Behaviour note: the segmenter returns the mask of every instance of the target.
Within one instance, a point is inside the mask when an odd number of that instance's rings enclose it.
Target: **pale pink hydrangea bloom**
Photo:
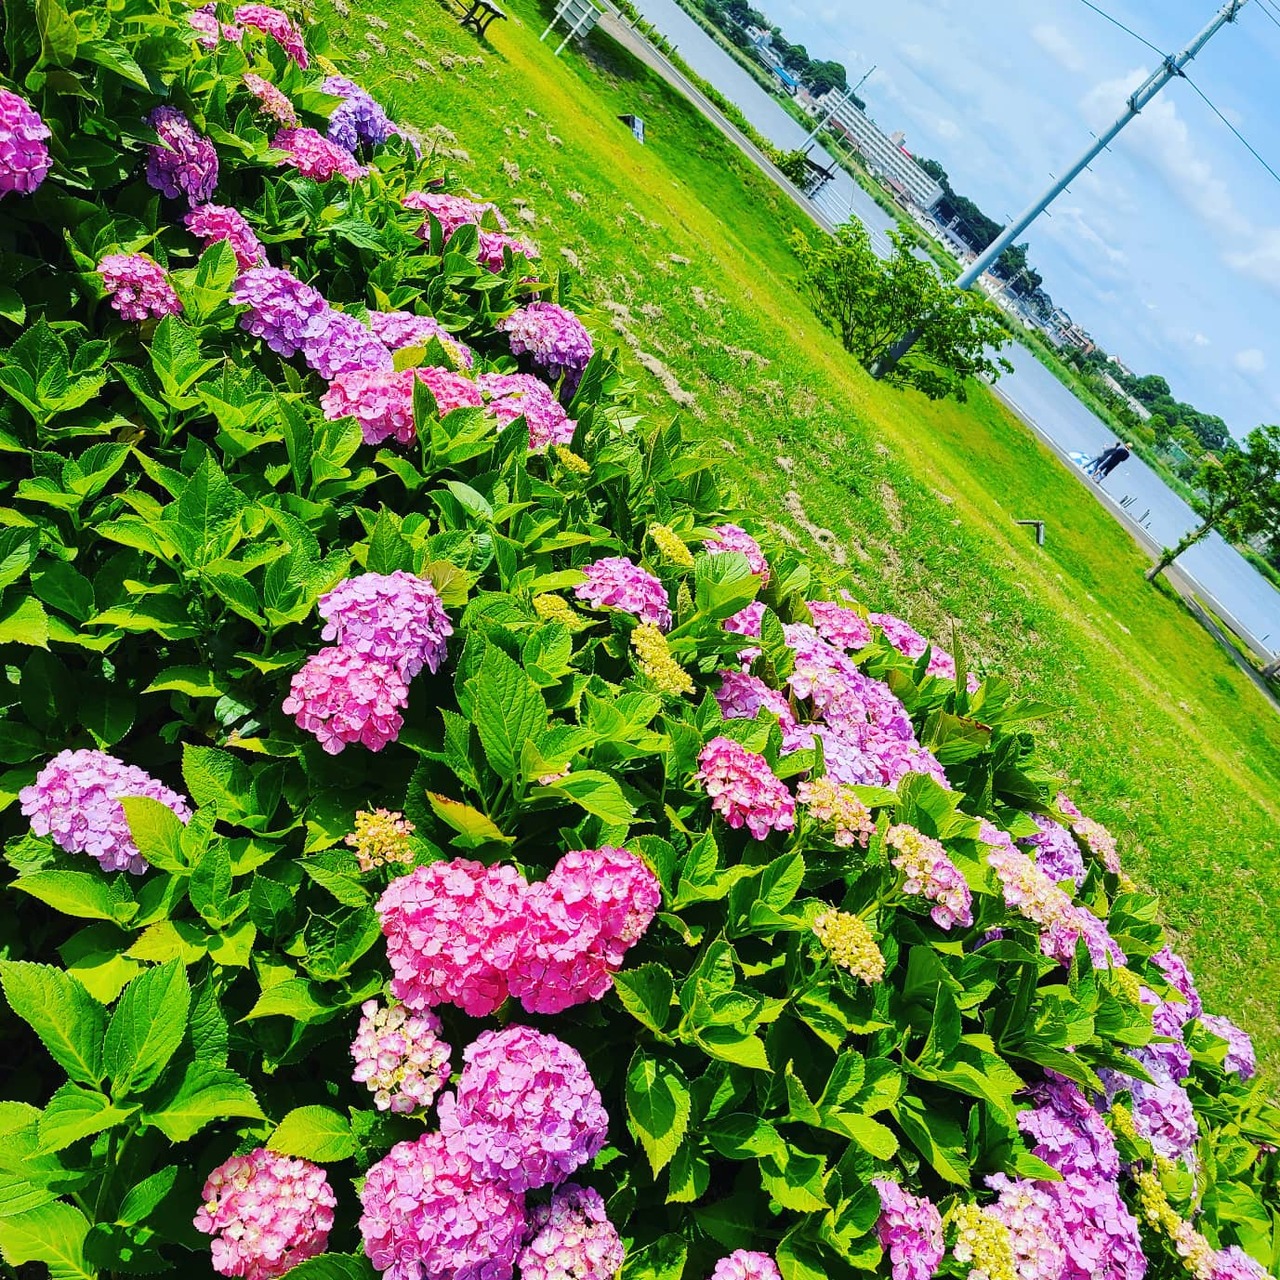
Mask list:
[[[570,418],[551,390],[543,382],[527,374],[482,373],[476,380],[488,399],[488,409],[498,422],[500,430],[522,415],[528,424],[531,451],[540,451],[551,445],[569,445],[572,441],[577,423]]]
[[[497,1031],[484,1031],[464,1052],[464,1065],[455,1093],[442,1095],[438,1105],[441,1134],[452,1144],[465,1151],[490,1178],[519,1192],[559,1183],[601,1151],[607,1139],[608,1118],[587,1068],[578,1052],[557,1038],[518,1024]]]
[[[98,861],[104,870],[142,874],[148,867],[132,837],[121,800],[130,797],[149,798],[167,806],[185,824],[193,814],[187,800],[140,769],[100,750],[63,750],[42,768],[32,784],[19,790],[20,811],[30,819],[33,833],[51,837],[58,846],[69,853],[86,853]]]
[[[897,852],[891,859],[892,865],[905,875],[903,890],[908,894],[922,896],[935,904],[930,913],[936,924],[947,931],[956,923],[966,927],[972,923],[971,892],[962,875],[940,843],[907,824],[898,824],[890,828],[886,838],[889,846]]]
[[[758,543],[746,530],[735,524],[725,523],[711,527],[713,536],[703,542],[706,554],[715,555],[736,551],[746,557],[750,571],[760,577],[762,587],[770,581],[770,573],[767,561]]]
[[[1017,1280],[1060,1280],[1066,1261],[1066,1253],[1059,1229],[1059,1212],[1056,1202],[1044,1184],[1025,1179],[1011,1179],[1002,1173],[986,1177],[987,1186],[999,1193],[998,1198],[988,1211],[1008,1229],[1015,1259]]]
[[[261,110],[285,127],[295,127],[298,123],[297,112],[287,95],[275,85],[261,76],[254,73],[246,73],[243,77],[243,82],[247,90],[258,100]]]
[[[274,7],[258,3],[240,5],[233,13],[237,23],[260,31],[277,42],[287,55],[295,61],[303,71],[309,67],[308,55],[301,35],[286,14]]]
[[[285,713],[294,717],[299,727],[315,736],[327,753],[338,754],[349,744],[358,742],[375,753],[396,739],[404,721],[399,711],[408,704],[408,687],[394,667],[335,646],[326,648],[313,655],[291,681],[290,693],[281,706]]]
[[[206,50],[216,50],[221,38],[237,44],[243,40],[243,30],[240,26],[230,23],[218,23],[214,0],[210,0],[205,5],[188,13],[188,23],[196,34],[198,43]]]
[[[872,642],[872,632],[867,619],[852,609],[832,602],[814,600],[808,602],[814,628],[825,641],[842,650],[860,651]]]
[[[203,1203],[193,1222],[197,1229],[211,1236],[212,1268],[221,1275],[245,1277],[249,1280],[272,1280],[302,1262],[326,1251],[336,1198],[323,1169],[305,1160],[289,1158],[258,1147],[245,1156],[232,1156],[210,1174],[203,1188]]]
[[[791,831],[795,824],[795,801],[785,785],[771,772],[766,758],[721,735],[710,740],[700,753],[697,780],[711,798],[713,811],[720,813],[730,828],[747,827],[756,840],[765,840],[771,830]]]
[[[943,1256],[944,1242],[941,1214],[929,1199],[912,1194],[895,1181],[887,1179],[873,1179],[872,1184],[880,1195],[881,1211],[877,1226],[878,1237],[883,1248],[888,1252],[892,1268],[893,1280],[931,1280]]]
[[[181,313],[183,307],[163,268],[145,254],[110,254],[103,257],[96,268],[111,299],[111,305],[123,319],[136,322]]]
[[[401,1142],[369,1170],[360,1197],[363,1210],[359,1225],[368,1259],[387,1280],[510,1280],[525,1228],[524,1197],[488,1176],[462,1148],[434,1131],[413,1142]]]
[[[146,178],[149,185],[170,199],[185,198],[194,206],[208,202],[217,184],[219,170],[217,154],[212,143],[197,132],[183,113],[166,104],[153,108],[146,121],[158,134],[160,142],[147,148]]]
[[[9,194],[30,195],[41,185],[51,166],[51,158],[46,144],[51,132],[38,113],[20,95],[0,87],[0,197]]]
[[[517,869],[503,864],[487,868],[478,862],[457,859],[429,864],[391,882],[377,904],[392,974],[391,993],[415,1012],[442,1003],[454,1003],[475,1018],[489,1015],[503,1003],[509,993],[504,957],[497,952],[505,925],[522,915],[528,887]]]
[[[576,315],[555,303],[541,301],[532,303],[497,322],[496,330],[507,334],[511,350],[514,355],[528,354],[535,365],[553,381],[566,374],[575,384],[591,359],[594,349],[590,335]]]
[[[587,579],[574,588],[575,596],[594,609],[617,609],[654,624],[664,631],[670,628],[672,620],[667,593],[660,580],[624,556],[603,557],[582,569]]]
[[[766,1253],[740,1249],[717,1261],[713,1271],[711,1280],[781,1280],[781,1275],[774,1260]]]
[[[255,233],[239,211],[227,206],[204,204],[193,209],[184,217],[184,224],[195,237],[203,241],[206,247],[225,239],[233,250],[239,269],[243,271],[266,264],[265,252]]]
[[[612,1280],[625,1259],[625,1249],[606,1213],[604,1202],[597,1191],[566,1182],[553,1196],[549,1204],[536,1205],[530,1212],[525,1246],[518,1259],[521,1280]]]
[[[431,215],[440,225],[445,243],[459,227],[465,225],[481,226],[486,215],[491,215],[499,227],[505,230],[508,225],[499,208],[491,202],[480,202],[446,192],[409,192],[402,200],[404,207]],[[425,239],[429,237],[430,225],[428,220],[418,234]]]
[[[904,734],[884,725],[853,723],[832,728],[822,725],[814,726],[814,734],[822,739],[827,775],[843,784],[894,787],[909,773],[918,773],[933,777],[944,789],[950,789],[944,770],[932,753],[918,744],[912,734]]]
[[[1235,1074],[1246,1080],[1256,1074],[1257,1064],[1251,1037],[1227,1018],[1217,1015],[1201,1014],[1200,1021],[1209,1031],[1227,1042],[1228,1048],[1223,1067],[1229,1073]]]
[[[365,176],[367,169],[356,161],[349,151],[308,127],[295,127],[279,129],[271,143],[272,149],[286,153],[277,163],[294,167],[302,176],[326,183],[336,174],[351,182]]]
[[[1006,906],[1036,924],[1046,928],[1056,922],[1066,925],[1074,923],[1075,908],[1070,898],[1029,856],[1015,849],[1007,835],[984,821],[981,839],[988,847],[987,861],[997,875]]]
[[[1270,1280],[1270,1275],[1265,1268],[1238,1246],[1232,1245],[1217,1252],[1214,1258],[1214,1267],[1212,1280]]]
[[[367,1000],[362,1006],[362,1015],[351,1053],[355,1066],[352,1081],[367,1084],[378,1110],[406,1113],[429,1107],[439,1089],[449,1082],[451,1047],[439,1038],[442,1027],[439,1018],[428,1009],[414,1014],[401,1005],[380,1006],[376,1000]]]
[[[626,951],[643,936],[662,901],[658,879],[642,860],[625,849],[606,847],[597,850],[571,851],[562,856],[545,881],[531,884],[520,915],[508,923],[510,962],[508,978],[510,992],[531,1013],[554,1014],[572,1006],[602,997],[612,987],[613,975],[622,965]]]
[[[379,340],[392,351],[407,347],[425,347],[433,338],[439,341],[456,365],[469,370],[474,366],[474,354],[471,349],[457,339],[434,318],[406,311],[382,312],[370,311],[368,315],[370,327]]]
[[[833,828],[832,841],[838,847],[868,846],[870,835],[875,831],[875,822],[868,807],[860,801],[850,786],[838,783],[829,778],[819,778],[800,782],[797,788],[797,799],[811,816]]]
[[[389,664],[407,681],[417,675],[424,666],[434,674],[446,657],[446,639],[454,632],[436,588],[430,581],[398,569],[390,574],[366,573],[350,578],[319,598],[318,611],[326,621],[321,637],[370,660]]]

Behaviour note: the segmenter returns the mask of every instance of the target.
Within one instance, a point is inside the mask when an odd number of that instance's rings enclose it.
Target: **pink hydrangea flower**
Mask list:
[[[814,629],[827,642],[839,649],[857,651],[867,647],[872,641],[872,634],[869,622],[854,610],[836,603],[815,600],[808,603]]]
[[[918,744],[912,732],[904,733],[884,725],[873,723],[841,723],[834,728],[823,725],[814,725],[814,734],[822,740],[827,774],[836,781],[848,785],[870,785],[894,787],[909,773],[919,773],[932,777],[943,787],[949,789],[949,783],[942,767],[932,753]]]
[[[554,1037],[517,1024],[500,1031],[484,1031],[464,1052],[464,1065],[455,1093],[443,1095],[438,1105],[441,1133],[453,1145],[467,1153],[490,1178],[517,1193],[560,1182],[600,1152],[607,1140],[608,1118],[585,1064],[576,1050]]]
[[[594,1189],[567,1183],[553,1194],[550,1203],[535,1206],[530,1213],[525,1246],[518,1259],[521,1280],[612,1280],[625,1259],[625,1249],[606,1212],[603,1200]]]
[[[307,126],[280,129],[272,140],[272,149],[286,153],[277,163],[294,167],[302,176],[326,183],[337,174],[349,181],[354,181],[367,174],[367,169],[356,161],[350,152]]]
[[[885,1179],[873,1179],[872,1184],[880,1195],[881,1213],[877,1226],[880,1243],[888,1253],[892,1266],[893,1280],[931,1280],[943,1256],[944,1242],[941,1216],[935,1205],[925,1197],[919,1197],[906,1190],[896,1181]]]
[[[527,241],[502,232],[493,232],[481,229],[478,234],[478,262],[496,274],[504,269],[507,251],[513,256],[522,255],[530,260],[539,257],[535,247]]]
[[[1029,857],[1012,846],[1012,842],[995,844],[987,837],[987,824],[984,824],[983,842],[990,848],[986,860],[996,873],[1006,906],[1043,928],[1054,925],[1071,926],[1075,924],[1075,908],[1067,894]]]
[[[1250,1035],[1227,1018],[1215,1015],[1201,1014],[1200,1021],[1212,1033],[1227,1042],[1228,1048],[1224,1063],[1224,1069],[1246,1080],[1252,1078],[1257,1069],[1256,1056]]]
[[[948,930],[956,923],[966,927],[972,923],[971,893],[965,880],[940,843],[907,824],[899,824],[890,828],[886,838],[889,845],[895,852],[891,859],[892,865],[904,873],[903,891],[909,894],[922,896],[935,904],[930,913],[938,927]]]
[[[299,727],[315,736],[327,753],[338,754],[349,744],[358,742],[375,753],[397,738],[404,719],[399,713],[408,703],[408,687],[394,667],[337,647],[328,647],[313,655],[291,681],[290,693],[281,705],[285,713],[294,717]]]
[[[1018,1280],[1060,1280],[1066,1261],[1066,1253],[1059,1227],[1060,1216],[1056,1202],[1044,1184],[1025,1179],[1011,1179],[1002,1173],[986,1177],[987,1186],[998,1192],[998,1200],[988,1211],[1009,1230]]]
[[[760,577],[762,587],[767,584],[770,578],[768,564],[763,552],[756,540],[741,527],[730,522],[711,527],[713,536],[703,542],[706,554],[715,555],[738,551],[746,557],[750,571]]]
[[[491,202],[482,202],[443,192],[419,192],[408,193],[402,200],[404,207],[429,214],[441,225],[443,239],[446,243],[459,227],[466,225],[482,226],[486,215],[491,215],[499,227],[505,230],[508,225],[499,208]],[[430,234],[430,222],[428,218],[418,233],[423,239],[428,239]]]
[[[247,1155],[231,1157],[211,1173],[203,1188],[203,1203],[193,1222],[197,1229],[211,1236],[211,1262],[220,1275],[245,1277],[249,1280],[272,1280],[302,1262],[326,1251],[336,1199],[324,1169],[305,1160],[288,1158],[258,1147]]]
[[[187,800],[140,769],[100,750],[63,750],[41,769],[33,783],[18,792],[22,814],[30,819],[33,833],[51,836],[57,845],[69,853],[88,853],[106,870],[142,874],[148,867],[132,837],[121,800],[128,797],[144,797],[163,803],[185,824],[193,814]]]
[[[440,1038],[441,1026],[439,1018],[428,1009],[414,1014],[400,1004],[382,1008],[375,999],[362,1004],[362,1015],[351,1053],[355,1066],[352,1081],[367,1084],[378,1110],[407,1113],[429,1107],[439,1089],[449,1082],[451,1047]]]
[[[322,295],[286,270],[261,266],[244,272],[236,282],[232,294],[233,303],[249,308],[240,318],[240,326],[255,337],[262,338],[271,349],[283,357],[290,357],[307,346],[326,324],[330,308]]]
[[[38,113],[19,95],[7,89],[0,88],[0,197],[13,193],[29,196],[41,185],[51,166],[50,154],[45,143],[52,134]]]
[[[145,254],[110,254],[103,257],[97,267],[112,306],[124,320],[139,322],[182,312],[182,304],[163,269]]]
[[[1055,1204],[1059,1235],[1065,1251],[1065,1265],[1059,1280],[1144,1280],[1147,1268],[1137,1221],[1124,1203],[1114,1178],[1095,1179],[1068,1172],[1060,1182],[1047,1182],[1039,1184]]]
[[[161,143],[147,147],[146,179],[149,185],[171,199],[183,197],[193,205],[205,204],[210,198],[217,184],[219,168],[216,150],[211,142],[196,131],[183,113],[172,107],[163,105],[153,108],[146,121],[158,134]]]
[[[367,659],[392,665],[406,682],[426,667],[434,674],[446,657],[446,639],[454,632],[435,586],[429,581],[398,569],[390,574],[366,573],[347,579],[318,600],[318,613],[327,621],[321,637]]]
[[[365,443],[378,445],[391,436],[403,444],[414,440],[415,430],[412,403],[413,371],[355,369],[335,376],[320,401],[325,418],[334,421],[350,416],[357,420]]]
[[[574,588],[575,596],[594,609],[617,609],[654,624],[664,631],[670,628],[672,619],[666,590],[658,579],[625,557],[616,556],[602,558],[583,568],[587,580]]]
[[[904,656],[914,661],[920,658],[927,649],[931,650],[926,670],[927,675],[955,681],[957,674],[955,660],[949,652],[934,644],[903,620],[887,613],[872,613],[869,620],[880,628],[886,640]],[[969,673],[967,685],[970,692],[975,692],[981,682],[973,673]]]
[[[412,370],[414,377],[427,386],[436,402],[438,411],[442,417],[460,408],[481,408],[484,402],[480,386],[464,374],[439,367],[425,366]]]
[[[784,752],[813,747],[813,731],[799,724],[785,695],[769,686],[760,678],[737,671],[725,670],[720,673],[721,683],[714,695],[725,719],[755,719],[758,711],[763,708],[778,717],[782,734]]]
[[[261,76],[254,73],[246,73],[243,77],[243,82],[247,90],[258,100],[261,110],[285,127],[294,127],[299,123],[296,110],[287,95],[275,85]]]
[[[227,241],[234,252],[239,269],[243,271],[266,264],[265,252],[255,233],[239,211],[227,206],[204,204],[193,209],[184,217],[184,224],[193,235],[207,246],[223,240]]]
[[[575,384],[592,357],[594,349],[590,335],[576,315],[555,303],[541,301],[532,303],[497,322],[496,330],[507,334],[512,355],[529,355],[536,367],[545,373],[553,382],[565,375]]]
[[[771,830],[791,831],[795,824],[795,802],[787,787],[772,772],[763,756],[750,751],[730,738],[714,737],[700,752],[697,780],[711,798],[713,811],[720,813],[729,826],[736,829],[746,825],[755,840],[765,840]]]
[[[572,1006],[602,997],[612,986],[614,973],[622,966],[626,951],[643,936],[661,903],[661,889],[656,877],[642,860],[625,849],[605,848],[565,853],[545,880],[531,885],[520,916],[509,923],[511,961],[508,976],[510,993],[531,1013],[554,1014]]]
[[[260,31],[272,39],[305,71],[309,65],[309,59],[302,37],[285,13],[271,6],[257,3],[240,5],[234,12],[235,23]]]
[[[1090,1181],[1114,1181],[1119,1172],[1119,1160],[1112,1134],[1102,1117],[1075,1083],[1051,1072],[1044,1082],[1031,1088],[1027,1095],[1034,1106],[1017,1114],[1018,1127],[1034,1142],[1032,1153],[1062,1174],[1076,1174]]]
[[[433,338],[439,341],[450,358],[458,366],[470,370],[474,364],[474,354],[469,347],[459,341],[434,318],[405,311],[384,312],[370,311],[368,315],[370,326],[375,335],[392,352],[405,347],[425,347]]]
[[[505,925],[523,915],[527,884],[514,867],[499,865],[489,868],[471,860],[457,859],[423,866],[389,884],[377,905],[392,973],[391,993],[415,1012],[444,1002],[456,1005],[475,1018],[489,1015],[503,1003],[509,993],[504,957],[498,951]]]
[[[357,371],[391,372],[394,364],[390,351],[355,316],[328,307],[309,330],[303,349],[304,360],[327,382],[340,374]]]
[[[781,1274],[774,1260],[766,1253],[740,1249],[717,1261],[712,1273],[712,1280],[781,1280]]]
[[[725,630],[753,638],[759,638],[765,606],[762,601],[754,601],[725,620],[723,625]]]
[[[508,374],[482,373],[476,380],[488,399],[488,408],[502,429],[522,415],[525,419],[529,430],[531,451],[543,450],[550,445],[569,445],[572,441],[577,423],[571,419],[549,388],[536,378],[526,374]]]
[[[466,1151],[439,1133],[428,1133],[414,1142],[401,1142],[369,1170],[360,1197],[363,1210],[359,1225],[368,1259],[387,1280],[509,1280],[525,1228],[524,1197],[486,1175]]]
[[[241,43],[243,36],[243,28],[231,23],[220,23],[216,15],[216,6],[213,0],[188,13],[188,23],[197,34],[197,42],[206,50],[215,50],[222,38],[234,43]]]

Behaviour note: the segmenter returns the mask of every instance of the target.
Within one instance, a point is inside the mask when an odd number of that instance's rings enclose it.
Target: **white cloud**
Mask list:
[[[1200,332],[1196,332],[1192,337],[1191,342],[1198,347],[1207,347],[1211,345],[1211,340],[1204,334]]]
[[[1050,23],[1044,23],[1031,28],[1031,38],[1064,68],[1070,72],[1077,73],[1084,71],[1087,64],[1073,41],[1057,27]]]
[[[1234,359],[1234,364],[1239,371],[1247,375],[1259,375],[1266,371],[1267,363],[1263,352],[1256,348],[1248,348],[1238,352]]]

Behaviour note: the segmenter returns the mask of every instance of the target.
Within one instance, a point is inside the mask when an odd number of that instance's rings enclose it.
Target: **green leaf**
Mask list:
[[[192,872],[188,892],[191,903],[207,924],[216,929],[224,924],[232,905],[232,875],[230,855],[226,840],[218,839],[210,844]]]
[[[56,1091],[43,1112],[39,1124],[40,1149],[45,1152],[60,1151],[79,1139],[111,1128],[127,1120],[137,1108],[117,1108],[100,1092],[67,1082]]]
[[[48,647],[49,629],[48,617],[40,601],[33,596],[24,596],[17,597],[13,605],[0,611],[0,644],[13,643],[44,649]]]
[[[721,1116],[703,1125],[703,1134],[717,1152],[728,1158],[738,1160],[755,1159],[764,1156],[771,1156],[785,1162],[787,1155],[787,1145],[771,1122],[762,1118],[740,1112]]]
[[[679,1235],[670,1234],[627,1256],[620,1273],[620,1280],[682,1280],[687,1260],[687,1245]]]
[[[287,1114],[273,1133],[268,1145],[271,1150],[287,1155],[311,1160],[321,1164],[338,1162],[355,1154],[357,1146],[349,1121],[338,1112],[324,1106],[313,1105],[297,1108]]]
[[[746,556],[735,551],[713,555],[705,554],[698,556],[695,565],[695,603],[699,614],[715,619],[724,619],[739,611],[755,600],[760,583],[759,578],[751,572]]]
[[[155,1081],[177,1051],[186,1030],[191,998],[191,992],[183,963],[175,959],[138,975],[126,988],[113,1014],[106,1033],[104,1063],[116,1098],[145,1090]]]
[[[148,797],[123,797],[120,802],[124,810],[131,835],[141,854],[151,866],[163,871],[185,874],[189,869],[181,848],[181,836],[185,824],[166,804]]]
[[[40,66],[70,67],[75,60],[78,47],[78,35],[75,23],[60,0],[35,0],[36,23],[41,45]]]
[[[96,1272],[86,1263],[84,1246],[90,1225],[82,1212],[69,1204],[56,1202],[0,1219],[0,1253],[12,1268],[27,1263],[42,1263],[47,1267],[49,1280],[95,1280]]]
[[[128,935],[112,924],[94,924],[80,930],[57,948],[69,974],[77,978],[100,1004],[109,1005],[115,1001],[125,986],[142,969],[139,963],[123,954],[123,950],[128,944]]]
[[[179,1171],[178,1166],[170,1165],[162,1168],[134,1186],[127,1194],[117,1214],[116,1220],[119,1225],[128,1226],[144,1221],[164,1199],[175,1184]]]
[[[898,1150],[898,1141],[890,1129],[867,1116],[828,1109],[822,1113],[821,1128],[850,1138],[870,1154],[880,1160],[891,1160]]]
[[[763,869],[761,876],[758,900],[777,912],[784,910],[794,899],[801,886],[806,869],[803,858],[798,851],[780,856]]]
[[[72,1081],[96,1087],[103,1079],[103,1041],[106,1028],[106,1013],[77,979],[51,966],[26,962],[0,961],[0,984],[13,1011],[31,1025],[51,1055],[64,1069]]]
[[[252,811],[251,777],[247,768],[233,756],[219,749],[189,745],[184,745],[182,769],[188,792],[198,806],[216,805],[222,816],[237,816]]]
[[[462,802],[434,792],[427,792],[427,799],[434,813],[462,837],[451,842],[460,848],[473,849],[491,842],[510,844],[514,842],[514,837],[504,835],[494,822],[481,812]]]
[[[53,561],[39,565],[32,575],[32,589],[37,597],[47,606],[70,617],[77,622],[85,622],[96,611],[92,584],[70,564],[64,561]]]
[[[754,1035],[740,1030],[733,1026],[705,1026],[697,1032],[696,1041],[708,1055],[718,1060],[766,1072],[771,1070],[762,1041]]]
[[[78,57],[106,68],[143,90],[150,93],[151,87],[143,71],[131,55],[120,45],[110,41],[94,39],[81,42],[78,49]]]
[[[523,741],[546,728],[547,711],[541,693],[530,677],[495,645],[486,647],[477,675],[473,681],[475,706],[474,721],[490,766],[505,780],[515,779]]]
[[[234,1071],[222,1066],[197,1060],[188,1066],[177,1086],[157,1108],[144,1113],[143,1120],[159,1129],[174,1143],[189,1140],[207,1124],[222,1119],[263,1119],[263,1114],[250,1086]]]
[[[699,1154],[692,1141],[686,1140],[680,1146],[670,1164],[667,1203],[697,1203],[706,1192],[710,1179],[710,1164]]]
[[[616,780],[606,773],[593,770],[584,770],[553,781],[541,789],[546,792],[563,795],[588,813],[612,825],[626,826],[634,816],[634,809]]]
[[[47,870],[23,875],[13,882],[12,888],[26,893],[66,915],[82,918],[126,923],[137,913],[137,905],[128,886],[117,880],[106,880],[99,873]]]
[[[666,1058],[654,1056],[638,1048],[627,1072],[626,1095],[629,1128],[644,1148],[654,1176],[671,1161],[687,1130],[691,1109],[691,1097],[688,1084],[678,1065]]]
[[[629,970],[620,971],[614,975],[614,988],[622,1005],[629,1013],[650,1030],[660,1034],[669,1020],[674,991],[672,975],[660,965],[651,963]]]
[[[959,1125],[950,1118],[926,1107],[915,1097],[903,1097],[893,1114],[909,1140],[944,1180],[968,1187],[970,1179],[970,1170],[964,1134]]]
[[[175,666],[161,671],[142,692],[144,693],[179,692],[191,697],[221,697],[231,690],[233,684],[223,676],[205,667]]]
[[[358,1255],[327,1253],[306,1260],[288,1271],[289,1280],[377,1280],[378,1274],[366,1256]]]

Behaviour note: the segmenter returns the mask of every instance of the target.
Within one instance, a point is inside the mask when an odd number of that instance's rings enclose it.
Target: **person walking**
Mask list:
[[[1113,454],[1124,447],[1121,442],[1117,442],[1084,465],[1085,474],[1092,476],[1102,467]]]
[[[1122,443],[1109,450],[1093,476],[1094,483],[1100,485],[1107,476],[1132,455],[1127,443]]]

